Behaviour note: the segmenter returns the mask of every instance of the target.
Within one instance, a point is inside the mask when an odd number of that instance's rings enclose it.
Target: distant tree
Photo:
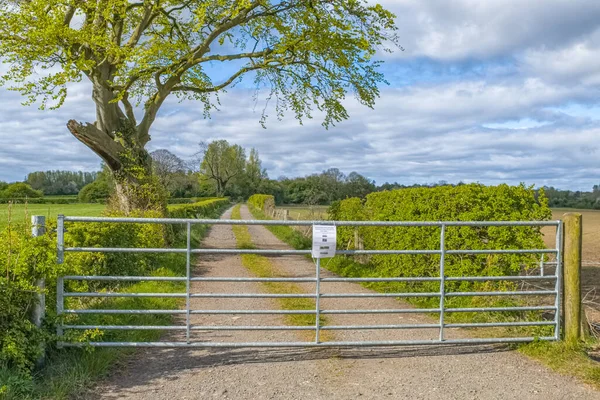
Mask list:
[[[86,185],[92,182],[97,178],[98,172],[68,171],[62,171],[56,170],[54,171],[37,171],[28,174],[26,182],[34,189],[43,191],[45,195],[65,195],[76,194]]]
[[[214,141],[209,144],[200,144],[204,149],[202,162],[200,170],[203,175],[215,183],[217,196],[223,196],[228,186],[234,178],[241,176],[244,172],[246,162],[245,151],[240,145],[231,145],[225,140]]]
[[[351,172],[347,177],[345,182],[344,193],[344,197],[355,197],[364,198],[368,194],[374,192],[376,189],[375,182],[368,179],[360,174],[356,172]]]
[[[310,118],[314,108],[323,113],[325,127],[349,117],[343,104],[348,92],[354,93],[361,104],[372,107],[379,94],[378,85],[385,80],[374,57],[380,49],[391,51],[388,44],[396,41],[394,15],[379,5],[360,0],[214,0],[210,1],[108,0],[87,1],[71,0],[0,0],[0,53],[6,66],[0,80],[25,96],[29,105],[40,99],[42,108],[59,108],[67,98],[67,84],[85,79],[91,83],[96,122],[86,123],[70,120],[67,125],[72,135],[101,157],[115,175],[118,201],[123,210],[151,207],[161,196],[149,197],[148,190],[155,182],[151,177],[151,162],[146,147],[151,138],[150,129],[166,99],[173,96],[199,101],[203,114],[208,115],[218,102],[217,95],[247,76],[258,86],[266,85],[269,98],[277,98],[276,115],[291,111],[297,119]],[[142,104],[142,118],[138,122],[134,110],[135,104]],[[223,72],[233,68],[235,72],[221,80]],[[224,66],[210,69],[211,62]]]
[[[153,161],[152,166],[154,174],[158,177],[161,183],[169,190],[170,183],[171,183],[175,174],[178,173],[185,172],[185,164],[183,160],[166,149],[160,149],[150,153]]]

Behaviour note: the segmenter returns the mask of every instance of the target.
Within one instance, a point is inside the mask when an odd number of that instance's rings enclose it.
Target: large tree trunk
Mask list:
[[[112,172],[115,183],[115,193],[109,201],[110,208],[118,210],[128,215],[135,210],[158,210],[162,212],[166,211],[166,191],[152,172],[152,161],[149,154],[141,143],[135,139],[138,135],[136,128],[128,124],[126,119],[122,119],[118,129],[111,135],[97,128],[95,124],[83,124],[72,120],[66,125],[73,135],[102,158]]]

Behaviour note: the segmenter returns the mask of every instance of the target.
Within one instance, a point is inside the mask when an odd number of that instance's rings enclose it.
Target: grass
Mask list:
[[[266,257],[253,254],[244,254],[241,256],[243,265],[254,275],[261,278],[284,277],[289,276],[279,269]],[[307,298],[276,298],[281,309],[286,310],[314,310],[316,306],[315,300]],[[292,283],[282,282],[264,282],[260,284],[265,288],[268,293],[279,294],[305,294],[306,292],[298,285]],[[250,249],[255,248],[247,226],[243,225],[232,226],[236,240],[237,247],[241,249]],[[316,316],[312,314],[288,314],[284,316],[286,324],[292,326],[314,326],[316,321]],[[232,211],[232,219],[241,219],[239,204]],[[321,332],[320,338],[323,342],[329,338],[329,332]],[[321,316],[319,321],[321,326],[326,325],[326,318]]]
[[[561,374],[575,377],[582,381],[600,389],[600,364],[589,356],[588,352],[592,351],[594,344],[590,343],[586,344],[584,343],[574,346],[568,344],[564,342],[542,342],[540,341],[520,346],[517,351],[543,363],[553,370]]]
[[[32,215],[39,215],[46,216],[47,219],[56,219],[59,214],[78,216],[99,216],[105,208],[105,204],[89,203],[91,204],[83,203],[79,204],[16,204],[10,205],[10,219],[12,223],[19,224],[30,220]],[[9,204],[0,204],[0,230],[8,224],[9,218]]]

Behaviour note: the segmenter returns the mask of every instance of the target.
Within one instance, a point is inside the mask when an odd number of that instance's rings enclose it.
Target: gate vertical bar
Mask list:
[[[191,265],[191,223],[187,222],[186,230],[187,238],[186,266],[186,340],[189,345],[190,341],[191,319],[190,316],[191,312],[190,307],[190,295]]]
[[[64,309],[64,278],[60,275],[57,279],[57,287],[56,291],[57,293],[56,297],[57,323],[56,331],[58,339],[57,344],[57,348],[62,348],[63,336],[63,325],[62,316]]]
[[[555,301],[555,309],[556,307],[555,316],[555,332],[554,337],[556,341],[560,340],[561,312],[561,301],[562,279],[562,269],[563,247],[563,223],[561,219],[556,229],[556,265],[555,276],[556,274],[555,287],[556,292]]]
[[[57,263],[61,265],[64,261],[64,215],[59,213],[57,220]]]
[[[320,343],[320,262],[321,258],[317,258],[316,263],[316,298],[315,302],[316,304],[315,309],[316,307],[315,320],[315,343]]]
[[[441,224],[440,247],[440,317],[439,322],[440,326],[439,339],[440,341],[444,341],[444,330],[445,296],[445,251],[446,253],[445,244],[445,232],[446,228],[445,224]]]

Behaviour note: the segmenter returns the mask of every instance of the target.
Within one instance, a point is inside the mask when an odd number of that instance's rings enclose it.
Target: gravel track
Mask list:
[[[367,399],[600,399],[600,393],[570,378],[561,376],[503,346],[430,346],[422,347],[355,348],[345,349],[225,349],[142,349],[91,393],[86,393],[80,397],[95,399],[203,399],[218,398],[241,399],[353,399],[359,397]],[[224,331],[195,331],[191,340],[216,341],[297,341],[302,339],[296,332]],[[198,259],[193,276],[214,277],[251,277],[238,256],[205,256]],[[208,316],[194,315],[191,323],[199,325],[284,325],[283,317],[275,315],[216,315]],[[367,340],[435,338],[438,330],[379,331],[334,331],[334,340]],[[351,325],[402,323],[432,323],[427,316],[407,316],[381,315],[327,315],[327,323],[335,325]],[[277,303],[270,299],[226,299],[194,298],[191,303],[193,309],[277,309]],[[191,286],[194,293],[254,293],[264,291],[259,283],[196,282]],[[391,298],[377,299],[330,299],[322,299],[322,308],[333,309],[362,308],[397,308],[399,303]],[[271,257],[276,266],[291,276],[314,276],[315,266],[310,260],[300,256]],[[203,247],[235,248],[235,240],[230,226],[216,225],[203,242]],[[289,248],[262,226],[248,226],[255,243],[259,248]],[[322,283],[322,293],[361,293],[369,291],[358,284],[346,283]],[[244,205],[241,210],[244,220],[252,217]],[[307,293],[314,292],[314,285],[302,284]],[[182,339],[182,334],[168,336],[163,340]],[[321,269],[322,276],[333,276],[328,271]],[[230,209],[221,218],[230,218]]]

